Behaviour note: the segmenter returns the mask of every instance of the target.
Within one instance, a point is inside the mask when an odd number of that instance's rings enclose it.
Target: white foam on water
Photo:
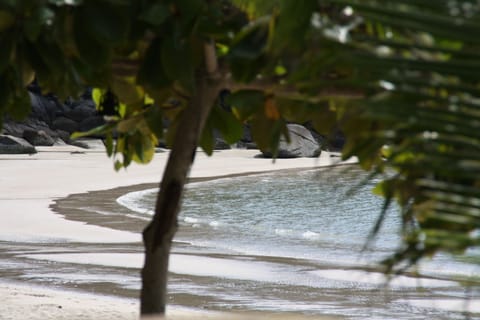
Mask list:
[[[221,224],[220,222],[216,221],[211,221],[209,224],[210,226],[215,228],[220,226]]]
[[[274,230],[274,233],[277,235],[281,236],[285,236],[292,235],[294,233],[293,230],[280,228],[278,228]]]
[[[302,234],[302,238],[309,240],[317,240],[321,238],[321,235],[315,232],[311,231],[307,231]]]
[[[144,201],[139,201],[148,195],[154,193],[158,192],[158,188],[149,189],[138,191],[130,192],[117,198],[116,201],[119,204],[131,210],[142,214],[146,214],[153,215],[153,210],[146,208],[140,204],[144,204]]]
[[[199,219],[191,217],[187,217],[189,216],[186,217],[182,220],[187,223],[195,224],[199,223]]]

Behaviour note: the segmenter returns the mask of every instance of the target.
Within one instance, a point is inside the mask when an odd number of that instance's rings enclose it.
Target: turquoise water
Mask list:
[[[189,184],[180,218],[180,229],[175,240],[182,244],[181,248],[191,254],[218,254],[222,259],[193,260],[192,265],[171,268],[175,276],[170,289],[173,294],[192,293],[210,297],[209,307],[220,309],[244,308],[258,310],[299,311],[304,313],[341,315],[349,319],[391,319],[392,315],[397,319],[463,319],[461,310],[450,311],[434,306],[434,299],[444,298],[455,299],[465,297],[466,290],[456,282],[438,280],[458,276],[478,275],[479,267],[460,262],[451,257],[441,255],[432,261],[422,264],[423,279],[400,277],[393,280],[388,289],[380,290],[386,282],[380,273],[362,271],[364,267],[372,266],[395,251],[400,242],[399,230],[400,224],[398,208],[394,206],[388,210],[382,229],[367,250],[362,250],[381,210],[383,199],[372,194],[371,189],[378,181],[365,181],[366,173],[354,167],[337,167],[320,170],[281,172]],[[116,201],[146,217],[151,215],[157,190],[146,190],[125,195]],[[198,281],[182,281],[182,274],[194,275]],[[203,279],[210,279],[206,284]]]

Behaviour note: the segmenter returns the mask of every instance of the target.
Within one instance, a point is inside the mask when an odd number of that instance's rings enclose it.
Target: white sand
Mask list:
[[[119,242],[140,242],[140,235],[85,224],[80,222],[68,221],[50,211],[49,206],[54,199],[65,197],[70,194],[144,183],[159,183],[169,153],[158,153],[149,165],[132,165],[126,171],[114,172],[113,163],[101,149],[87,151],[69,146],[56,147],[38,148],[40,152],[34,155],[0,155],[0,241],[20,242],[55,242],[62,241],[114,243]],[[25,284],[0,282],[0,319],[134,319],[138,317],[138,303],[133,300],[116,298],[29,286]],[[339,160],[324,152],[319,159],[292,159],[278,160],[274,163],[269,159],[253,158],[259,151],[249,150],[229,150],[215,153],[211,158],[199,152],[191,173],[191,177],[208,177],[247,172],[256,172],[295,168],[305,168],[331,165]],[[171,313],[186,319],[192,317],[192,311],[184,312],[177,310]],[[201,313],[201,318],[222,318],[225,316],[211,313]]]

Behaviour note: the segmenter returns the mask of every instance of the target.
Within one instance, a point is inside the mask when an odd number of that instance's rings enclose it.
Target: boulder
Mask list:
[[[23,138],[25,130],[43,131],[47,134],[53,138],[58,137],[58,134],[49,127],[44,121],[30,117],[20,122],[16,122],[9,120],[6,121],[3,126],[3,130],[6,135],[11,135],[16,137]]]
[[[79,127],[79,131],[83,132],[88,131],[95,128],[105,124],[105,120],[104,120],[103,116],[97,115],[86,118],[80,122]]]
[[[0,135],[0,154],[32,154],[37,152],[34,147],[24,139],[12,136],[6,135]]]
[[[57,130],[58,135],[60,140],[61,140],[65,143],[69,143],[71,141],[70,137],[70,133],[69,133],[66,131],[61,130]]]
[[[69,111],[65,113],[65,117],[66,117],[73,120],[77,122],[80,122],[86,119],[97,115],[97,112],[94,106],[93,107],[87,103],[83,104],[80,104],[75,106]]]
[[[277,158],[288,158],[311,157],[315,157],[319,155],[320,151],[320,145],[314,138],[309,130],[303,126],[296,124],[288,124],[287,127],[289,132],[290,140],[291,140],[289,144],[283,137],[280,142],[279,147]],[[262,154],[266,157],[272,157],[272,154],[269,152],[265,152]]]
[[[47,124],[51,124],[56,115],[58,109],[56,103],[47,97],[30,92],[29,93],[31,104],[32,111],[31,113],[31,117],[46,122]]]
[[[65,117],[57,117],[53,122],[53,127],[58,130],[66,131],[70,134],[74,132],[79,130],[79,124],[73,120]]]
[[[55,141],[56,140],[49,135],[43,130],[36,130],[28,129],[23,132],[23,138],[28,141],[28,142],[34,146],[50,146],[54,145]]]

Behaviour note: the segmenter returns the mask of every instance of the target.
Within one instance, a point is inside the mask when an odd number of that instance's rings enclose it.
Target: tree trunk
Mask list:
[[[169,257],[172,241],[178,226],[177,218],[180,208],[183,191],[190,169],[194,159],[199,138],[211,108],[217,97],[223,82],[218,72],[215,55],[211,56],[215,46],[211,43],[205,45],[206,69],[199,72],[196,78],[196,88],[189,105],[182,113],[168,161],[160,187],[159,193],[157,198],[154,217],[143,233],[143,239],[145,247],[145,260],[142,272],[141,315],[164,315],[167,301],[167,282]],[[211,61],[212,57],[216,61]]]

